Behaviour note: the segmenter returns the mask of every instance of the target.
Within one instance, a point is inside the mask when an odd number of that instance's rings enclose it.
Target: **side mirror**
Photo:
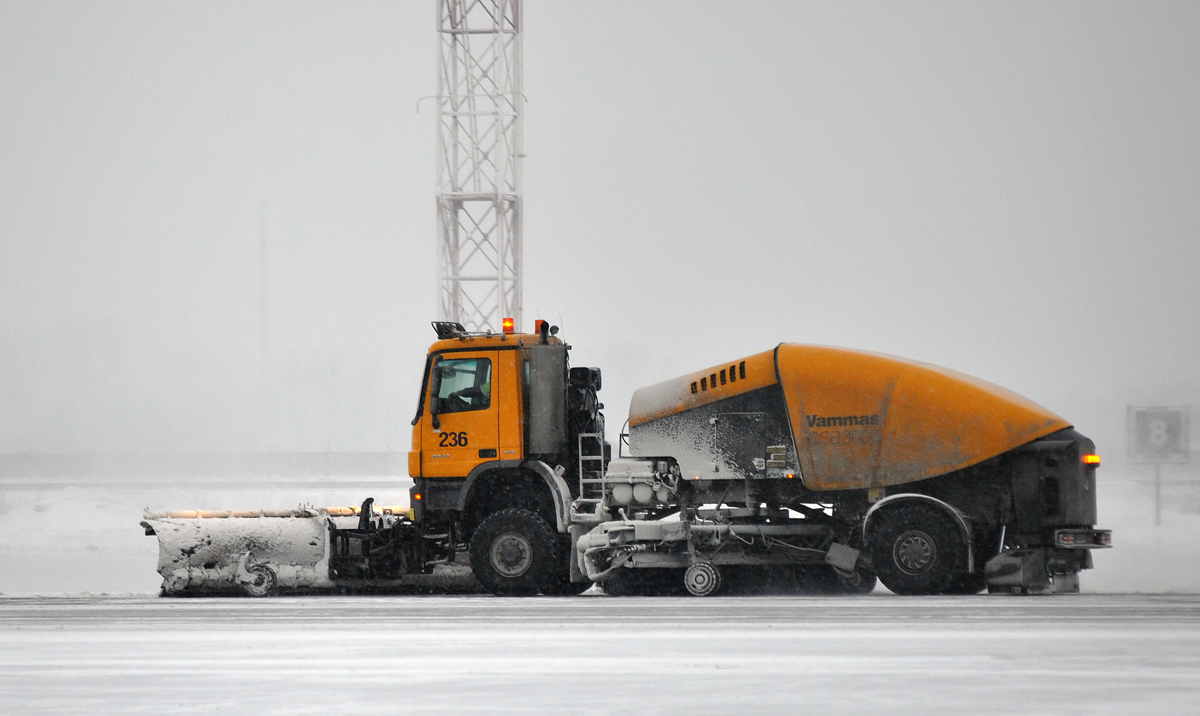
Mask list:
[[[440,408],[438,395],[440,391],[440,384],[442,376],[442,370],[440,364],[433,366],[431,374],[430,387],[429,411],[431,418],[431,425],[435,430],[440,429],[440,422],[438,416],[439,408]]]

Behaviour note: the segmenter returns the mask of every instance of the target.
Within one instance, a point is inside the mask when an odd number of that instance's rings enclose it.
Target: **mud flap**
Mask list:
[[[985,566],[985,579],[989,593],[1006,592],[1023,594],[1077,593],[1079,589],[1079,578],[1077,573],[1052,574],[1048,566],[1048,549],[1013,549],[1002,552],[987,562]]]
[[[1031,550],[1017,549],[1002,552],[988,561],[985,566],[985,581],[990,592],[1010,591],[1019,593],[1023,591],[1043,591],[1048,584],[1044,550]]]
[[[572,524],[569,529],[569,578],[572,583],[590,582],[582,564],[583,554],[576,549],[579,539],[589,531],[589,526],[578,524]]]

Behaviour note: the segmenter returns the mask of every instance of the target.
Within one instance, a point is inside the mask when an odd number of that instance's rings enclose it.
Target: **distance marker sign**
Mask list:
[[[1129,459],[1131,463],[1188,463],[1189,457],[1190,406],[1162,407],[1137,407],[1129,406],[1127,412]]]

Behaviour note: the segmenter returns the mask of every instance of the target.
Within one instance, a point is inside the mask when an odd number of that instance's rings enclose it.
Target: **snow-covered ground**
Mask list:
[[[339,488],[329,483],[272,488],[204,487],[161,487],[132,489],[128,487],[8,489],[0,491],[0,594],[98,593],[156,593],[159,587],[156,538],[144,536],[139,524],[144,509],[289,509],[304,503],[320,506],[357,505],[368,495],[375,497],[378,505],[407,504],[409,481],[401,480],[391,489],[368,489],[355,485]],[[1132,480],[1146,475],[1105,475],[1098,489],[1100,526],[1114,530],[1114,549],[1094,551],[1096,569],[1082,573],[1081,583],[1084,592],[1200,592],[1200,486],[1165,488],[1162,526],[1154,526],[1153,487]]]
[[[267,599],[158,599],[157,542],[138,527],[143,509],[291,508],[298,504],[353,505],[370,493],[382,504],[404,504],[408,484],[384,491],[314,485],[301,488],[43,488],[0,491],[0,592],[0,674],[0,713],[521,713],[586,714],[763,713],[928,714],[932,713],[1193,714],[1200,695],[1200,495],[1185,486],[1167,490],[1162,527],[1153,525],[1153,488],[1133,481],[1111,481],[1100,486],[1100,525],[1114,529],[1115,549],[1095,552],[1097,569],[1084,573],[1082,596],[899,598],[881,589],[869,597],[803,598],[620,599],[590,594],[576,598],[506,599],[462,596],[308,597]],[[1140,592],[1191,592],[1187,595],[1094,594]]]
[[[1083,595],[1068,597],[957,597],[905,598],[879,593],[867,597],[660,599],[603,597],[505,599],[490,597],[311,597],[262,599],[159,599],[151,597],[0,598],[0,712],[28,714],[340,713],[687,714],[1087,714],[1194,714],[1200,697],[1200,596]]]

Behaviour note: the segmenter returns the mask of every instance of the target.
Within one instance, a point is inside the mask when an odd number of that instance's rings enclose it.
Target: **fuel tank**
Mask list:
[[[753,478],[801,479],[809,490],[863,489],[911,483],[969,467],[1071,426],[1061,417],[1019,395],[994,384],[935,365],[876,353],[822,346],[782,344],[774,349],[635,391],[630,406],[630,452],[635,456],[672,456],[678,461],[683,479],[712,480]]]

